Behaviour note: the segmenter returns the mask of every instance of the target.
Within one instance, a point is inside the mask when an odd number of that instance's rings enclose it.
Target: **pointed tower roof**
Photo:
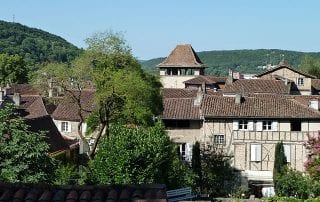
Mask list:
[[[206,65],[202,63],[198,56],[190,44],[187,44],[183,45],[177,45],[175,48],[165,60],[161,63],[156,66],[159,67],[183,67],[205,68],[207,66]]]

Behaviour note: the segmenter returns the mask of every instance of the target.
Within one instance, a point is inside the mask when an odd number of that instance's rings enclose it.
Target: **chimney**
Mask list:
[[[318,111],[319,111],[319,101],[317,100],[311,100],[309,106],[309,107]]]
[[[201,104],[204,93],[199,87],[199,89],[197,93],[196,97],[194,101],[194,106],[200,106]]]
[[[15,105],[15,106],[19,106],[21,101],[21,97],[19,93],[14,93],[13,97],[13,101]]]
[[[241,94],[236,94],[235,99],[235,103],[237,104],[241,104],[242,97]]]
[[[5,98],[4,92],[0,86],[0,102],[3,101],[4,101],[4,96]]]
[[[201,91],[202,89],[203,93],[206,93],[206,85],[204,81],[201,86]]]
[[[232,84],[233,82],[233,70],[231,69],[229,69],[229,74],[226,81],[226,84]]]

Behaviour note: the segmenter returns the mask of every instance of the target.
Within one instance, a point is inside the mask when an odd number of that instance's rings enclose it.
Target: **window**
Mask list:
[[[290,145],[286,144],[283,145],[284,151],[284,153],[286,157],[287,163],[290,163],[291,161],[291,149]]]
[[[248,121],[246,120],[240,120],[239,123],[239,130],[247,130],[248,128]]]
[[[225,144],[225,136],[223,135],[214,135],[214,140],[212,141],[216,144]]]
[[[251,144],[251,161],[256,162],[262,161],[261,160],[261,144]]]
[[[181,145],[180,143],[179,150],[180,157],[182,160],[189,161],[189,163],[192,159],[192,154],[193,144],[189,143],[182,143]]]
[[[290,123],[291,127],[291,131],[301,131],[301,121],[297,120],[291,120]]]
[[[302,78],[298,78],[297,81],[297,85],[299,86],[303,86],[304,84],[304,79]]]
[[[61,122],[61,132],[69,132],[69,126],[68,122]]]
[[[262,129],[264,130],[271,131],[272,129],[272,121],[263,121]]]
[[[164,120],[164,123],[167,128],[190,128],[190,121],[188,120]]]

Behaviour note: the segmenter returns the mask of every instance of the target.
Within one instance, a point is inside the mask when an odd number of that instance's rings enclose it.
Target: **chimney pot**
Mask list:
[[[21,101],[21,97],[19,93],[14,93],[13,97],[13,101],[15,105],[15,106],[19,106]]]
[[[235,99],[235,103],[237,104],[241,104],[242,97],[241,94],[236,94]]]

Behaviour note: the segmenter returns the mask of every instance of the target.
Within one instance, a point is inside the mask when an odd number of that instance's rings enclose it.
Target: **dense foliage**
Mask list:
[[[318,135],[319,136],[313,137],[309,136],[306,145],[307,150],[308,148],[309,154],[309,158],[307,162],[306,161],[304,165],[306,169],[306,170],[311,177],[316,181],[320,182],[320,131]]]
[[[198,52],[198,55],[202,62],[208,65],[208,68],[206,68],[206,74],[213,75],[227,75],[229,68],[242,72],[247,73],[256,73],[264,71],[261,67],[269,64],[274,65],[279,63],[283,54],[285,59],[289,62],[289,64],[297,68],[300,68],[300,64],[302,60],[305,55],[309,55],[320,59],[320,53],[308,53],[292,51],[273,49],[259,49],[257,50],[235,50],[213,51],[208,51]],[[162,62],[166,58],[156,58],[145,61],[141,61],[141,63],[145,69],[156,72],[156,65]]]
[[[54,167],[53,159],[48,154],[49,145],[45,141],[45,136],[43,132],[39,133],[31,132],[27,129],[30,128],[24,123],[23,119],[17,116],[14,111],[14,107],[11,105],[5,105],[0,111],[0,181],[10,182],[31,183],[40,183],[50,182],[53,175]]]
[[[320,78],[320,57],[316,58],[308,55],[304,57],[301,63],[301,68],[310,74],[316,76],[319,80]]]
[[[28,69],[25,64],[22,57],[16,55],[0,54],[0,84],[4,86],[4,85],[14,83],[23,83],[27,82],[28,78],[27,77],[28,73]]]
[[[172,142],[171,142],[162,125],[158,123],[153,127],[148,128],[136,127],[131,128],[126,126],[112,125],[109,139],[105,138],[103,140],[99,145],[99,149],[94,159],[90,163],[91,174],[95,183],[102,184],[137,184],[162,183],[166,184],[168,188],[179,188],[187,185],[191,176],[187,168],[178,158],[175,147]]]
[[[25,26],[18,23],[14,23],[2,21],[0,21],[0,53],[4,53],[12,55],[16,54],[22,57],[25,61],[28,66],[33,65],[37,63],[52,62],[68,62],[75,58],[81,51],[80,49],[60,37],[38,29]]]
[[[223,196],[228,196],[228,194],[234,193],[238,189],[240,185],[236,174],[231,166],[230,159],[231,161],[231,156],[228,156],[219,145],[208,145],[204,148],[200,148],[199,143],[196,143],[193,149],[192,169],[194,173],[194,183],[193,190],[199,193],[205,194],[204,193],[208,194],[212,197]]]

